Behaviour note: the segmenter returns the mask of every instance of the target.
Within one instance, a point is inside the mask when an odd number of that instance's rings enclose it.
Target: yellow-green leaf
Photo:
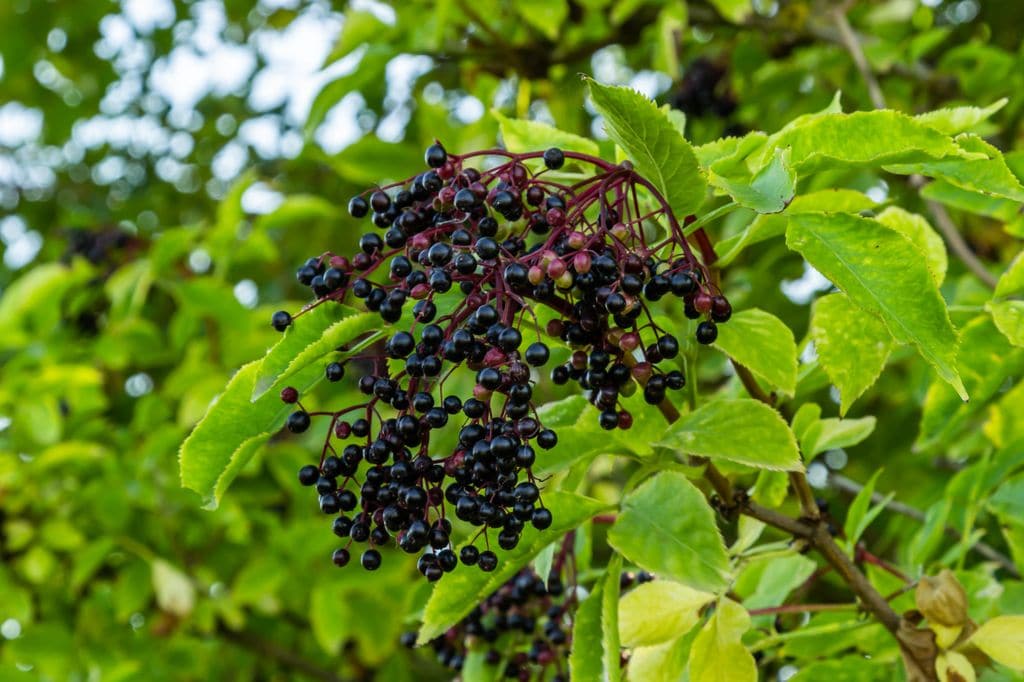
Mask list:
[[[712,511],[701,492],[681,473],[667,470],[652,477],[624,497],[620,513],[608,533],[608,542],[627,559],[650,571],[701,590],[716,591],[726,586],[729,573],[728,557]]]
[[[659,444],[682,452],[716,459],[720,458],[758,468],[797,471],[803,470],[795,437],[789,427],[776,410],[754,399],[721,399],[712,401],[685,415],[668,429]]]
[[[688,669],[691,682],[757,682],[757,667],[753,657],[741,641],[741,637],[749,628],[751,623],[749,615],[744,607],[727,598],[723,598],[718,604],[714,614],[693,642],[688,663]]]
[[[757,308],[748,308],[735,313],[728,322],[719,326],[719,334],[713,346],[747,368],[759,378],[788,395],[793,395],[796,387],[797,369],[797,350],[792,331],[783,322],[773,315]]]
[[[700,609],[715,599],[715,594],[691,588],[670,580],[659,580],[638,585],[624,596],[619,603],[619,634],[623,647],[653,646],[671,641],[688,632],[700,619]]]
[[[1000,663],[1016,670],[1024,671],[1024,615],[997,616],[984,623],[980,627],[971,637],[969,641],[983,651],[993,659]]]
[[[909,239],[875,221],[847,214],[806,213],[793,216],[787,229],[787,245],[800,253],[818,270],[844,291],[853,303],[880,318],[897,341],[909,343],[934,367],[939,376],[952,385],[964,401],[969,398],[955,366],[958,342],[945,305],[923,256]]]

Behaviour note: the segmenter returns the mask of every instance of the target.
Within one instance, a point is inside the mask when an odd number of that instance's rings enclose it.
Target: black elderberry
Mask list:
[[[469,566],[477,564],[480,557],[480,552],[474,545],[466,545],[460,551],[459,558],[462,563]]]
[[[311,421],[309,414],[306,412],[301,410],[293,413],[287,417],[286,426],[290,432],[297,433],[305,432],[309,428]]]
[[[555,432],[549,429],[543,429],[538,435],[536,439],[537,444],[543,449],[552,449],[557,443],[557,436]]]
[[[361,196],[353,196],[348,203],[348,211],[351,216],[355,218],[362,218],[367,215],[369,206],[366,200]]]
[[[699,324],[696,331],[696,338],[699,343],[707,345],[713,343],[717,338],[718,332],[717,327],[713,321],[707,320],[709,321],[704,321]]]
[[[493,239],[489,237],[480,237],[475,244],[475,252],[482,260],[494,260],[499,254],[499,248],[497,242]]]
[[[377,213],[384,213],[390,208],[391,202],[389,195],[386,192],[378,190],[371,194],[370,203],[371,208]]]
[[[334,551],[332,555],[332,561],[336,566],[343,567],[347,565],[350,561],[350,554],[348,550],[344,548],[339,548]]]
[[[311,486],[316,483],[320,476],[320,472],[317,466],[311,465],[306,465],[299,469],[298,478],[302,486]]]
[[[428,147],[424,156],[425,163],[432,168],[441,168],[447,162],[447,154],[444,148],[439,143],[435,143]]]
[[[543,155],[543,159],[546,167],[553,170],[560,169],[564,164],[565,159],[564,154],[561,149],[553,147],[546,150]]]
[[[277,311],[272,315],[271,324],[276,331],[283,332],[292,324],[292,316],[286,311]]]
[[[363,568],[370,571],[374,571],[378,569],[382,562],[382,558],[380,552],[371,548],[363,552],[360,561]]]
[[[479,553],[478,564],[481,570],[485,572],[491,572],[497,567],[498,563],[497,555],[492,550],[485,550]]]
[[[547,346],[541,342],[536,342],[528,346],[524,354],[524,358],[529,365],[536,367],[542,366],[547,363],[550,356],[550,352]]]
[[[332,362],[327,365],[325,369],[325,375],[328,381],[335,382],[340,381],[344,376],[344,366],[339,362]]]

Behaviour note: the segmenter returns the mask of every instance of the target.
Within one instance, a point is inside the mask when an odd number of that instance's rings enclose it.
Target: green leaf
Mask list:
[[[569,9],[567,0],[517,0],[514,6],[519,15],[525,22],[538,31],[549,40],[553,41],[557,39],[562,32]]]
[[[608,542],[627,559],[650,571],[701,590],[716,591],[726,587],[729,573],[728,558],[712,512],[701,492],[681,473],[668,471],[656,475],[626,495],[621,504],[621,511],[608,533]]]
[[[980,315],[964,326],[958,368],[972,396],[971,402],[963,403],[951,388],[942,381],[933,381],[926,392],[923,403],[920,432],[914,448],[921,449],[948,442],[956,432],[969,424],[972,417],[982,410],[1006,382],[1006,376],[1014,376],[1024,370],[1024,350],[1014,348],[999,331],[989,315]]]
[[[627,677],[630,682],[679,682],[686,679],[686,668],[691,644],[697,633],[694,629],[686,635],[663,644],[647,647],[637,647],[631,651],[627,671]]]
[[[539,151],[552,147],[598,156],[600,151],[597,143],[590,139],[564,131],[539,121],[508,118],[495,109],[490,112],[498,122],[504,147],[509,151],[517,153]]]
[[[668,429],[659,444],[679,451],[714,459],[723,459],[758,468],[778,470],[799,471],[803,469],[795,437],[789,427],[776,410],[754,399],[716,399],[685,415]]]
[[[964,135],[957,138],[958,145],[970,154],[970,158],[959,158],[953,157],[906,164],[887,165],[885,169],[890,172],[901,174],[919,174],[944,180],[962,189],[1017,202],[1024,202],[1024,187],[1007,166],[1000,151],[977,136]]]
[[[674,640],[692,629],[699,621],[702,607],[715,600],[715,594],[693,589],[685,585],[669,580],[657,580],[641,584],[629,591],[619,602],[619,634],[624,647],[653,646]]]
[[[329,302],[317,306],[293,321],[281,338],[267,353],[259,365],[259,370],[253,387],[252,400],[257,400],[273,389],[282,388],[288,379],[317,360],[345,345],[369,334],[369,341],[382,335],[380,317],[370,312],[358,312],[345,306]]]
[[[988,501],[987,505],[992,512],[1007,520],[1024,521],[1024,473],[1020,473],[1001,483],[996,491]]]
[[[817,566],[814,560],[804,555],[793,553],[780,556],[774,553],[763,557],[754,557],[744,566],[733,587],[734,592],[743,598],[743,605],[748,609],[773,607],[783,604],[788,595],[812,575]],[[769,616],[766,620],[770,621],[773,617]]]
[[[387,143],[371,135],[363,138],[347,147],[339,153],[328,158],[328,162],[342,178],[349,182],[367,186],[382,184],[386,184],[388,180],[400,180],[420,169],[423,164],[423,150],[416,145],[405,143]]]
[[[274,229],[300,225],[304,227],[319,220],[332,221],[341,217],[342,213],[336,203],[312,194],[298,194],[287,196],[278,207],[270,213],[260,216],[255,223],[256,228],[261,230]]]
[[[973,106],[962,106],[943,108],[915,116],[914,120],[947,135],[954,135],[969,130],[989,118],[1005,106],[1008,101],[1005,97],[984,108]]]
[[[817,454],[828,450],[856,445],[866,439],[874,430],[876,423],[875,417],[869,416],[857,419],[840,419],[830,418],[817,421],[807,427],[800,439],[801,450],[807,462],[811,461]]]
[[[891,334],[878,319],[855,306],[844,293],[835,293],[817,299],[812,306],[811,326],[810,333],[815,345],[819,363],[840,393],[840,415],[845,415],[852,404],[860,396],[877,380],[894,346]]]
[[[793,167],[801,174],[842,166],[863,166],[874,167],[889,164],[918,162],[951,156],[970,158],[979,156],[964,151],[950,138],[900,112],[885,110],[867,112],[819,114],[771,136],[755,167],[763,167],[772,161],[775,148],[790,148]]]
[[[462,567],[438,583],[433,590],[424,610],[423,625],[419,634],[419,644],[425,643],[441,634],[471,611],[475,605],[491,594],[529,562],[554,539],[574,528],[609,507],[606,503],[562,491],[545,491],[542,496],[545,506],[551,510],[554,520],[552,526],[543,532],[538,531],[529,526],[524,529],[518,546],[510,551],[494,549],[500,559],[497,569],[489,574],[476,569]]]
[[[750,308],[735,313],[726,324],[721,325],[714,346],[737,362],[747,367],[756,376],[790,396],[795,393],[797,373],[797,350],[792,331],[775,316],[756,308]]]
[[[1024,301],[1010,301],[990,302],[986,304],[986,308],[990,313],[996,326],[1013,345],[1020,347],[1024,346]]]
[[[730,22],[736,24],[741,24],[753,13],[753,9],[751,0],[710,0],[710,4],[716,9],[721,16]]]
[[[387,42],[388,38],[394,31],[394,27],[384,23],[371,12],[360,10],[350,10],[345,12],[341,31],[335,44],[325,63],[327,66],[343,58],[361,45],[372,40],[376,42]]]
[[[887,208],[876,216],[876,220],[909,238],[924,256],[937,286],[941,286],[944,280],[948,265],[948,259],[944,242],[940,236],[923,216],[911,213],[901,208],[893,206]]]
[[[719,161],[712,166],[708,173],[709,184],[726,192],[740,205],[750,208],[760,213],[776,213],[782,211],[793,198],[796,182],[796,174],[790,166],[788,149],[777,148],[770,163],[752,175],[743,161],[732,157]]]
[[[620,654],[617,610],[621,569],[621,558],[617,554],[610,563],[590,594],[578,607],[573,628],[572,646],[569,663],[571,679],[575,681],[603,680],[613,682],[620,679]]]
[[[1003,297],[1017,294],[1024,293],[1024,252],[1020,252],[1014,259],[1005,273],[999,279],[994,294],[995,297]]]
[[[923,198],[933,200],[949,206],[975,214],[991,217],[1006,222],[1013,221],[1018,215],[1020,204],[1016,202],[962,189],[944,180],[934,180],[923,187],[920,193]]]
[[[591,97],[596,110],[605,118],[605,128],[609,135],[626,153],[639,173],[651,181],[665,198],[675,215],[681,218],[694,213],[705,200],[706,182],[701,172],[693,149],[663,111],[640,93],[625,87],[607,86],[588,79]]]
[[[847,294],[852,302],[880,318],[897,341],[912,344],[946,382],[950,383],[965,401],[968,396],[956,368],[957,338],[944,303],[922,255],[906,237],[872,220],[846,214],[825,214],[808,213],[793,216],[787,229],[787,244]]]
[[[1008,615],[995,617],[983,623],[975,633],[970,637],[969,642],[975,645],[996,661],[1015,670],[1024,671],[1024,615]]]
[[[720,241],[715,247],[719,254],[718,264],[724,267],[730,263],[747,247],[784,234],[787,223],[787,215],[806,212],[816,212],[820,211],[856,213],[874,208],[877,204],[866,195],[858,191],[840,188],[817,191],[795,196],[781,215],[762,214],[757,216],[739,233]]]
[[[891,499],[892,495],[872,509],[869,509],[877,480],[882,472],[879,468],[855,497],[849,508],[844,526],[844,532],[846,536],[846,541],[850,547],[854,547],[864,531],[871,522]]]
[[[750,627],[751,623],[749,615],[744,607],[727,598],[722,598],[711,618],[693,642],[688,663],[689,678],[691,682],[757,682],[757,667],[753,657],[742,644],[741,637]]]
[[[199,493],[208,509],[215,509],[221,497],[238,472],[265,441],[280,429],[286,416],[294,407],[281,402],[278,396],[267,393],[254,402],[250,399],[255,379],[260,366],[258,361],[243,366],[229,382],[223,393],[215,400],[204,417],[181,446],[179,460],[182,485]],[[324,375],[320,368],[315,368],[300,375],[303,381],[295,383],[307,386]]]

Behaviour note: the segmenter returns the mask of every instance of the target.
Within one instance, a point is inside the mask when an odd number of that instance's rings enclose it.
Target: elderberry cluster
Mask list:
[[[299,481],[317,490],[321,511],[336,516],[333,531],[348,542],[333,554],[338,566],[349,564],[351,543],[369,543],[360,560],[369,571],[380,567],[380,548],[394,540],[406,553],[422,553],[417,566],[431,582],[463,563],[491,572],[498,564],[491,542],[506,550],[516,547],[526,523],[543,531],[553,522],[531,469],[539,452],[556,446],[557,435],[541,423],[532,400],[539,369],[550,362],[553,346],[569,348],[569,360],[550,369],[555,385],[575,380],[599,409],[601,427],[629,429],[633,418],[619,400],[641,388],[647,402],[655,405],[686,382],[680,369],[669,366],[681,351],[678,338],[655,323],[650,307],[663,298],[677,298],[686,317],[704,319],[696,327],[696,341],[711,344],[732,310],[691,250],[682,228],[656,189],[627,163],[614,165],[597,158],[556,149],[517,155],[499,149],[454,156],[436,143],[425,152],[427,170],[410,179],[354,197],[347,206],[354,219],[366,218],[384,233],[367,231],[352,258],[329,253],[309,259],[296,274],[317,300],[297,317],[315,306],[343,302],[379,314],[387,331],[386,339],[370,333],[339,350],[342,358],[325,366],[326,379],[336,383],[352,372],[366,401],[334,411],[308,412],[294,389],[285,389],[281,399],[300,407],[286,420],[289,431],[304,433],[314,417],[330,418],[320,462],[302,468]],[[478,529],[473,541],[454,554],[452,517]],[[594,171],[569,185],[561,170],[568,161]],[[455,447],[439,448],[435,431],[458,428]],[[272,317],[272,326],[284,332],[295,320],[281,310]],[[451,389],[469,370],[473,388],[461,395]]]
[[[566,660],[570,652],[574,596],[569,593],[556,571],[546,582],[531,569],[527,568],[516,574],[448,631],[430,642],[439,662],[453,671],[461,670],[471,646],[486,646],[485,661],[488,666],[499,667],[503,677],[523,681],[546,679],[555,682],[568,680]],[[416,644],[416,632],[407,632],[402,637],[402,643],[410,648]]]

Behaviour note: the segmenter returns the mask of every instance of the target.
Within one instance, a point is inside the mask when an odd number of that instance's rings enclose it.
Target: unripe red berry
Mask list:
[[[713,302],[711,296],[705,292],[701,291],[694,296],[693,302],[694,308],[702,314],[707,314],[711,310]]]
[[[283,402],[287,404],[292,404],[296,403],[299,397],[299,391],[293,387],[286,387],[280,392],[280,397]]]
[[[551,261],[547,267],[547,275],[553,279],[557,280],[565,274],[567,270],[565,263],[560,260],[556,259]]]
[[[529,282],[535,286],[543,282],[545,276],[544,271],[541,267],[534,265],[529,268],[527,277]]]
[[[576,271],[581,274],[589,272],[591,267],[592,261],[590,254],[586,252],[578,252],[573,259],[573,266]]]
[[[631,414],[626,411],[621,411],[618,416],[618,428],[623,430],[627,430],[631,428],[633,424],[633,418]]]
[[[634,332],[629,332],[624,334],[623,334],[618,344],[623,351],[631,352],[639,347],[641,340],[639,335]]]

